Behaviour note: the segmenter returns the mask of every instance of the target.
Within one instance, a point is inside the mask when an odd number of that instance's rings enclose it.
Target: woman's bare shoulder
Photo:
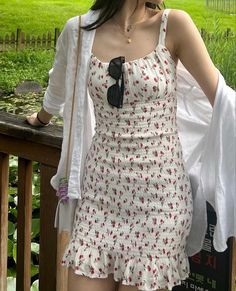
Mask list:
[[[196,28],[196,26],[193,21],[190,15],[186,11],[178,9],[171,9],[169,13],[168,20],[168,24],[169,32],[176,36],[180,34],[182,34],[187,30],[195,30]]]
[[[213,104],[217,85],[218,77],[218,73],[210,57],[206,47],[199,31],[189,14],[183,10],[179,10],[173,9],[170,13],[168,21],[169,29],[169,33],[174,49],[175,54],[195,79],[198,83],[208,98],[212,105]],[[168,38],[168,32],[167,35]]]
[[[167,43],[168,41],[173,44],[172,45],[172,46],[176,53],[178,48],[182,42],[190,42],[192,38],[199,34],[199,32],[194,22],[191,17],[186,11],[178,9],[171,9],[169,13],[168,19],[167,34]]]
[[[169,14],[170,16],[168,22],[169,20],[172,21],[177,21],[179,23],[185,23],[191,19],[192,19],[189,13],[184,10],[179,9],[175,9],[171,8]]]

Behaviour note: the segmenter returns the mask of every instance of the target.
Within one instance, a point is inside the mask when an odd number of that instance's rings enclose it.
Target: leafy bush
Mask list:
[[[44,88],[48,82],[48,70],[52,67],[54,55],[54,50],[29,50],[25,50],[17,52],[12,51],[6,52],[0,54],[0,65],[1,69],[0,78],[0,88],[3,89],[6,94],[13,92],[17,84],[24,80],[33,80],[38,81]]]
[[[16,265],[17,249],[17,185],[18,181],[17,172],[18,171],[17,166],[18,166],[17,157],[12,156],[10,157],[9,190],[9,202],[8,225],[8,291],[15,290]],[[39,239],[40,225],[39,221],[40,201],[40,184],[39,167],[38,163],[34,162],[33,165],[33,177],[32,200],[32,206],[33,210],[32,214],[31,247],[31,273],[32,283],[38,280],[39,266]],[[34,288],[32,285],[32,290],[37,290],[37,283],[34,283]]]

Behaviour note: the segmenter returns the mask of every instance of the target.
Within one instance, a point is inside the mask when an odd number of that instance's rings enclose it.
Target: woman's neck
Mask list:
[[[126,0],[121,10],[117,12],[115,16],[114,17],[116,21],[117,22],[123,27],[128,27],[128,26],[136,23],[141,22],[145,20],[146,12],[147,7],[146,9],[145,2],[147,1],[139,0],[140,1],[134,0]]]

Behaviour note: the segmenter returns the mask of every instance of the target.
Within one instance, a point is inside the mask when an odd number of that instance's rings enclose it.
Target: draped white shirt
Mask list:
[[[197,83],[180,62],[177,67],[177,120],[180,140],[182,145],[184,159],[190,178],[193,196],[193,217],[191,230],[187,242],[186,250],[188,255],[191,256],[200,251],[203,245],[207,224],[206,200],[210,203],[216,212],[217,222],[214,233],[213,243],[216,250],[222,253],[227,247],[227,239],[232,236],[236,237],[236,122],[235,118],[236,112],[236,93],[227,84],[219,71],[218,85],[213,109],[204,93]],[[49,73],[49,83],[43,101],[43,107],[50,114],[63,116],[64,121],[63,128],[63,139],[61,155],[56,175],[51,180],[51,185],[57,190],[60,177],[65,176],[65,166],[67,158],[69,162],[69,187],[68,191],[70,199],[68,203],[64,204],[59,201],[55,221],[55,225],[60,231],[65,230],[71,231],[75,207],[78,199],[81,199],[81,187],[85,158],[91,144],[95,126],[95,119],[92,100],[89,95],[87,85],[89,64],[93,42],[96,30],[89,31],[81,30],[81,53],[80,64],[77,77],[75,81],[78,29],[78,15],[68,20],[57,42],[57,48],[53,66]],[[70,122],[72,111],[73,82],[76,82],[75,93],[75,102],[71,132],[72,141],[69,151],[67,151]],[[82,16],[82,25],[86,25],[97,19],[99,11],[90,11]]]

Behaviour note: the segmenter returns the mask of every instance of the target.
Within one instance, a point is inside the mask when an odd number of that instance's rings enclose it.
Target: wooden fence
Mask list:
[[[208,7],[213,9],[219,11],[225,12],[231,14],[236,14],[236,0],[206,0],[206,4]]]
[[[32,36],[23,32],[18,27],[16,33],[13,32],[9,34],[7,34],[3,37],[0,36],[0,52],[4,51],[15,50],[32,49],[55,49],[57,40],[60,34],[60,30],[57,28],[55,28],[54,33],[54,37],[52,37],[52,33],[50,32],[41,36]]]
[[[56,27],[54,31],[54,36],[52,39],[52,34],[49,32],[40,36],[35,37],[31,35],[23,33],[19,27],[15,33],[7,34],[4,37],[0,37],[0,52],[16,50],[16,51],[20,50],[29,49],[55,49],[57,40],[60,34],[60,30]],[[201,27],[200,32],[204,40],[222,40],[222,39],[226,41],[230,38],[235,36],[231,29],[229,27],[224,31],[220,33],[214,33],[208,32]]]

